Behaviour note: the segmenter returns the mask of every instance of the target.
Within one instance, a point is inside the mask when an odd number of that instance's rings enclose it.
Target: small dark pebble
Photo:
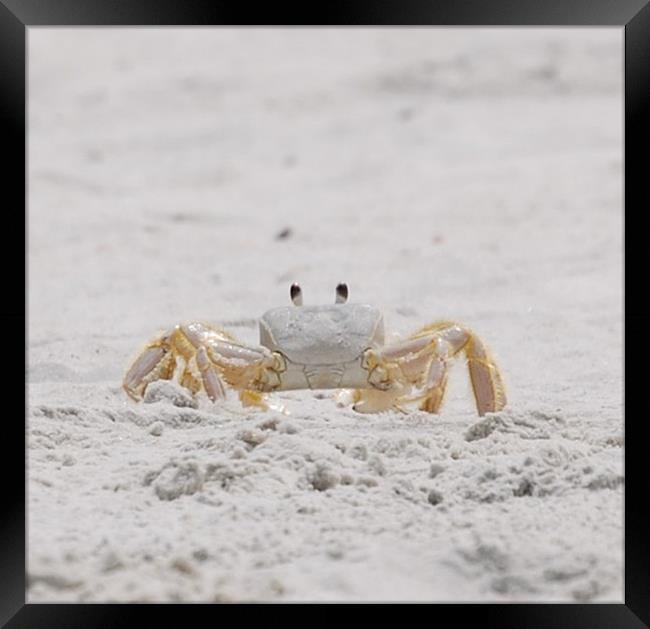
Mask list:
[[[435,490],[431,490],[429,493],[427,498],[429,503],[434,506],[435,506],[439,504],[443,501],[443,496],[439,492]]]
[[[276,234],[275,239],[276,240],[285,240],[289,238],[292,234],[292,229],[287,227]]]

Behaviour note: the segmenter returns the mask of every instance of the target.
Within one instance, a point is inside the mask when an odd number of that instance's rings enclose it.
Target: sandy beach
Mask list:
[[[622,29],[57,29],[29,28],[28,386],[28,602],[297,601],[489,601],[616,602],[623,601]],[[149,340],[176,323],[208,320],[249,344],[258,344],[258,318],[271,307],[289,305],[289,285],[300,282],[306,304],[333,303],[335,285],[347,281],[352,301],[381,307],[390,339],[406,337],[433,320],[448,319],[467,325],[487,343],[504,375],[509,405],[500,412],[477,417],[464,359],[451,369],[447,399],[438,416],[418,410],[365,415],[337,403],[334,391],[287,391],[272,395],[287,411],[244,409],[233,390],[217,405],[170,382],[153,383],[141,404],[129,399],[121,387],[124,372]]]

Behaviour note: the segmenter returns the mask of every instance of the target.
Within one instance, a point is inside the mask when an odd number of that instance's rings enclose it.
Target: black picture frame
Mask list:
[[[650,146],[650,0],[405,0],[393,2],[339,0],[316,7],[304,2],[295,6],[262,3],[253,10],[248,4],[199,0],[0,0],[0,133],[5,157],[2,177],[5,238],[3,276],[2,320],[4,387],[9,397],[19,399],[10,383],[17,378],[21,322],[26,332],[26,298],[27,267],[26,104],[26,29],[32,26],[115,26],[212,25],[217,26],[284,25],[559,26],[610,26],[624,28],[625,151],[625,336],[637,351],[626,351],[625,373],[625,596],[622,604],[507,604],[439,605],[432,622],[441,622],[440,612],[448,614],[454,623],[479,622],[481,626],[534,628],[565,627],[613,628],[650,626],[650,526],[643,492],[647,476],[642,431],[647,412],[636,417],[631,410],[648,385],[644,378],[647,367],[632,368],[636,352],[646,356],[643,333],[650,316],[650,297],[640,288],[648,284],[643,275],[649,264],[642,253],[648,247],[644,230],[631,227],[647,208],[647,151]],[[164,622],[188,622],[188,614],[213,606],[163,605],[53,605],[25,603],[26,485],[20,444],[25,444],[24,426],[9,412],[2,423],[5,452],[2,456],[0,542],[0,625],[10,627],[110,627],[144,623],[150,626],[160,614]],[[22,293],[20,274],[15,271],[19,259],[9,245],[22,233],[25,238],[24,279]],[[23,412],[27,415],[27,400],[25,396]],[[26,364],[27,337],[23,349]]]

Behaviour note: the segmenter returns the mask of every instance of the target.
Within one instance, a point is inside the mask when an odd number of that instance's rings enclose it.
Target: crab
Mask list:
[[[260,345],[253,346],[242,343],[221,328],[199,322],[176,325],[147,344],[125,374],[122,388],[136,401],[142,399],[148,385],[157,380],[175,378],[194,395],[203,390],[213,403],[225,399],[228,385],[236,390],[243,405],[271,409],[267,396],[270,392],[301,389],[340,389],[340,398],[357,412],[372,413],[395,409],[405,411],[407,405],[418,404],[419,409],[431,413],[438,413],[443,402],[451,360],[462,353],[466,358],[478,415],[500,411],[507,403],[501,374],[483,342],[468,328],[451,321],[437,321],[423,327],[404,340],[385,345],[382,312],[372,305],[348,302],[348,286],[342,283],[336,286],[335,304],[304,306],[300,285],[294,284],[290,287],[291,306],[274,308],[266,312],[259,321]]]

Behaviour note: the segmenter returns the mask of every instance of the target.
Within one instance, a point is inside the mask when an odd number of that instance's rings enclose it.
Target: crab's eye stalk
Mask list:
[[[336,288],[336,298],[335,303],[338,304],[345,303],[348,298],[348,287],[346,283],[339,283]]]
[[[300,287],[297,283],[293,283],[290,288],[290,293],[291,299],[294,305],[298,306],[302,306],[303,302],[302,291]]]

